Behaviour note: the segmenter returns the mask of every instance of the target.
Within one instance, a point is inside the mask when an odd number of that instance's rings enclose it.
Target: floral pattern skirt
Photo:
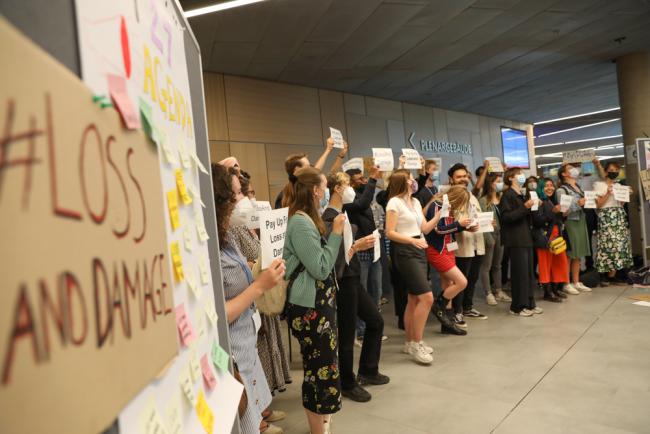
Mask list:
[[[603,273],[632,266],[633,262],[632,258],[630,233],[627,223],[627,217],[625,211],[622,207],[612,207],[610,208],[603,208],[598,210],[598,225],[597,234],[598,240],[595,264],[598,272]]]
[[[315,308],[310,308],[289,304],[287,312],[287,318],[292,334],[299,341],[303,361],[304,377],[302,387],[302,399],[304,408],[314,413],[321,414],[332,414],[338,412],[341,407],[341,385],[338,361],[338,333],[336,319],[336,295],[337,287],[334,279],[331,275],[324,281],[316,281],[316,289]]]

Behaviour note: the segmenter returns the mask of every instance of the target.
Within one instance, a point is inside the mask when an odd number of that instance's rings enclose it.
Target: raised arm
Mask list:
[[[320,170],[322,170],[328,157],[331,152],[333,148],[334,142],[333,140],[330,136],[327,140],[327,142],[325,150],[321,156],[319,158],[315,164],[314,167]]]
[[[342,164],[343,160],[348,152],[349,148],[347,141],[344,141],[344,147],[337,155],[330,169],[330,173],[335,173],[338,171]]]

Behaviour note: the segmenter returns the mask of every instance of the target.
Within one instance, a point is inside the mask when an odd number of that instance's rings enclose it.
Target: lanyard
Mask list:
[[[254,279],[252,273],[247,264],[243,261],[242,262],[241,256],[240,256],[233,254],[226,249],[222,251],[231,259],[238,263],[244,272],[246,276],[248,283],[248,285],[252,284],[252,283]]]

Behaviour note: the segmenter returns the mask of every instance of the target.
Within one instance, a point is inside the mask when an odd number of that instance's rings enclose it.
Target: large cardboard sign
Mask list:
[[[157,148],[139,131],[124,130],[118,112],[93,102],[92,94],[77,78],[0,18],[0,48],[4,58],[0,74],[0,228],[2,272],[0,276],[0,361],[3,370],[0,385],[0,433],[63,432],[71,434],[100,432],[111,423],[120,409],[162,369],[178,351],[168,252],[165,236],[165,214]]]

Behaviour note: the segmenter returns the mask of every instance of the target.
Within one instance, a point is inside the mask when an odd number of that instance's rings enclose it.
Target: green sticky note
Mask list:
[[[222,372],[227,372],[229,367],[229,355],[217,342],[213,342],[211,354],[212,361],[215,366]]]
[[[142,122],[142,126],[145,134],[153,140],[155,140],[154,133],[155,127],[152,121],[152,107],[140,98],[139,97],[139,108]]]

